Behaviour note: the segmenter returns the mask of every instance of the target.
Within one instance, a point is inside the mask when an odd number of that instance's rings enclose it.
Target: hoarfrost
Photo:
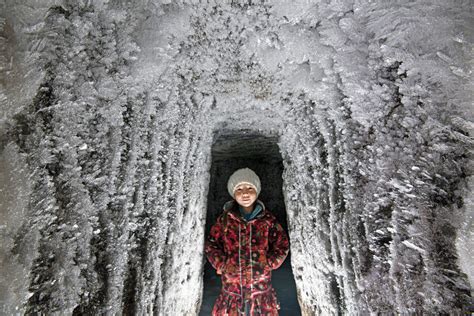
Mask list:
[[[368,2],[352,1],[297,1],[290,4],[284,1],[207,1],[42,1],[2,1],[0,27],[0,109],[2,240],[2,273],[0,302],[7,313],[116,314],[125,313],[174,315],[197,314],[200,308],[207,195],[210,177],[211,151],[216,135],[229,131],[244,138],[249,132],[277,140],[284,164],[283,183],[294,272],[302,314],[457,313],[466,310],[472,300],[470,292],[473,276],[472,120],[472,6],[469,1]]]

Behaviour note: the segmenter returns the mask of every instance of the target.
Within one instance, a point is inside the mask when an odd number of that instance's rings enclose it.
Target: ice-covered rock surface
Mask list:
[[[202,294],[203,247],[212,150],[216,135],[254,133],[276,141],[284,163],[283,184],[294,272],[302,314],[453,313],[468,309],[474,275],[473,161],[472,54],[473,34],[472,1],[306,1],[211,1],[1,0],[0,25],[1,258],[0,301],[3,313],[132,314],[188,315],[198,313]]]

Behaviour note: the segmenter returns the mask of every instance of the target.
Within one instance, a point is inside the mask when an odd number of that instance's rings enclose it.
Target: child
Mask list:
[[[246,168],[235,171],[228,180],[227,189],[234,200],[225,203],[223,212],[212,227],[205,246],[205,250],[208,260],[221,276],[222,288],[213,308],[212,315],[216,316],[227,315],[278,315],[279,307],[275,292],[271,285],[271,271],[281,266],[289,251],[289,243],[285,232],[274,216],[257,198],[261,190],[260,178],[250,169]]]

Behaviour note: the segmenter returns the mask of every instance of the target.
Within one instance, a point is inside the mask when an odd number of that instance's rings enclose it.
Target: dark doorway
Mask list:
[[[266,136],[250,131],[239,131],[223,131],[215,136],[212,152],[212,163],[210,173],[210,181],[208,197],[208,206],[206,218],[206,238],[217,217],[221,214],[224,203],[232,199],[227,192],[227,180],[234,171],[240,168],[248,167],[255,171],[261,180],[262,188],[259,198],[265,205],[275,215],[288,234],[284,200],[282,190],[282,177],[283,167],[282,160],[277,143],[278,136]],[[290,262],[290,254],[283,265],[272,273],[272,282],[275,289],[281,306],[280,315],[301,315],[296,295],[296,288]],[[220,278],[207,260],[205,260],[204,273],[204,285],[203,300],[199,316],[210,315],[214,303],[220,291]]]

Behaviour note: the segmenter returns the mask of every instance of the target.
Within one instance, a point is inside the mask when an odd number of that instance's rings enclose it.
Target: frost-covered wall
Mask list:
[[[251,130],[258,134],[277,137],[285,168],[283,182],[291,244],[292,264],[303,314],[454,312],[468,309],[473,272],[472,157],[472,5],[470,1],[289,1],[67,1],[5,1],[0,2],[2,16],[0,33],[2,184],[2,278],[0,302],[6,312],[79,314],[83,313],[184,315],[197,313],[201,301],[204,233],[212,147],[215,133],[224,130]]]

